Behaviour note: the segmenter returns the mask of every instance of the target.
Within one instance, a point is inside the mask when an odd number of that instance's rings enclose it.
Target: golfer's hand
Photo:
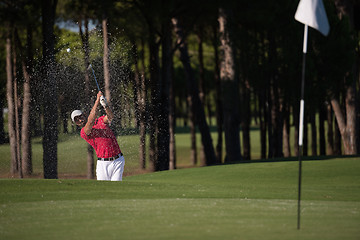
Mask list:
[[[104,108],[108,106],[106,99],[103,95],[100,97],[100,103]]]
[[[100,90],[97,94],[97,100],[101,101],[100,100],[101,96],[103,96],[103,94]]]

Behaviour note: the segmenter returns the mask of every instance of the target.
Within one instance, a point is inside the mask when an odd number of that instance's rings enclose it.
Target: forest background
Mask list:
[[[145,170],[147,161],[152,172],[176,168],[175,134],[179,126],[189,126],[191,150],[190,160],[195,166],[199,157],[201,166],[251,160],[250,130],[258,127],[262,159],[297,156],[299,152],[298,139],[300,88],[302,57],[303,25],[293,19],[299,1],[201,1],[81,0],[42,0],[14,1],[0,0],[1,33],[0,52],[0,111],[0,142],[10,146],[11,161],[9,171],[12,176],[31,176],[33,172],[31,138],[42,137],[44,178],[58,178],[58,133],[70,134],[79,131],[69,121],[71,111],[78,108],[89,111],[97,91],[89,65],[92,65],[105,95],[117,117],[117,121],[111,126],[118,135],[131,132],[139,135],[139,167]],[[360,77],[360,2],[355,0],[324,0],[331,33],[326,37],[310,28],[306,73],[304,142],[302,155],[358,155],[360,150],[360,103],[359,99]],[[94,152],[88,145],[87,156],[87,178],[94,178]],[[196,150],[196,131],[201,135],[200,154]],[[210,129],[215,129],[217,134],[216,142],[211,138]],[[290,136],[295,137],[291,145]]]

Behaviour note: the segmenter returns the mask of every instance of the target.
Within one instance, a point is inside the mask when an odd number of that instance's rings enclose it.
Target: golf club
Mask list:
[[[91,68],[93,74],[97,87],[99,91],[101,91],[96,78],[94,71],[94,69],[93,69],[91,64],[89,64],[88,70]]]

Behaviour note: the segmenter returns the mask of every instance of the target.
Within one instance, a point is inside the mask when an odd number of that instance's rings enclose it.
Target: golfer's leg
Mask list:
[[[107,161],[97,161],[96,172],[97,180],[110,180],[110,178],[108,172],[108,168],[109,162]]]
[[[114,163],[113,168],[114,166],[113,173],[111,179],[111,181],[122,181],[122,177],[124,169],[125,164],[125,160],[123,156],[121,156],[121,157],[115,160],[114,159]]]

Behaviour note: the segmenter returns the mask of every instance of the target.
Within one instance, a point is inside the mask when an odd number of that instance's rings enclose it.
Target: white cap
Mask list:
[[[74,110],[71,114],[71,118],[73,122],[75,122],[74,119],[76,116],[79,116],[83,114],[84,113],[80,110]]]

